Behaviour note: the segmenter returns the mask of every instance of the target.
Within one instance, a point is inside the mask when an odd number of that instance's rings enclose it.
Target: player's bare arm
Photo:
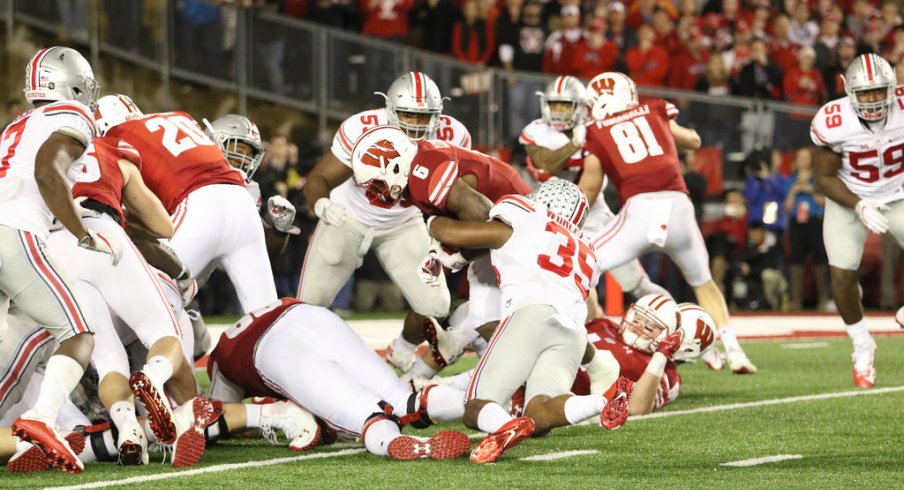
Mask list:
[[[446,209],[457,216],[461,221],[474,221],[483,222],[489,220],[489,212],[492,207],[492,203],[488,198],[466,183],[462,178],[457,178],[450,190],[446,205]]]
[[[149,233],[156,238],[171,238],[174,232],[174,228],[171,218],[157,196],[146,186],[137,167],[127,160],[121,159],[118,163],[123,175],[124,184],[123,191],[123,201],[130,214],[130,218],[135,217],[141,222]]]
[[[841,156],[824,148],[815,147],[813,151],[813,171],[815,184],[819,191],[826,197],[849,208],[854,209],[860,200],[858,196],[849,190],[848,188],[838,176],[838,172],[842,164]]]
[[[72,197],[63,172],[77,159],[85,152],[85,146],[78,140],[59,132],[55,132],[43,143],[36,156],[34,176],[41,195],[50,210],[59,221],[75,236],[79,238],[87,236],[87,230],[75,209]]]
[[[685,150],[694,150],[700,148],[702,144],[701,138],[696,130],[682,126],[673,120],[670,120],[669,124],[671,133],[674,137],[678,149]]]
[[[531,160],[536,167],[551,173],[555,173],[564,169],[571,156],[581,148],[569,142],[561,148],[554,150],[537,145],[525,145],[526,151]]]
[[[592,155],[585,158],[583,171],[577,185],[585,195],[588,201],[588,206],[593,206],[603,186],[605,175],[600,162],[598,158]]]
[[[428,222],[428,231],[433,238],[444,244],[455,247],[475,249],[500,248],[506,243],[513,233],[512,229],[509,225],[497,220],[478,222],[467,222],[445,217],[433,217]]]
[[[352,168],[344,164],[334,156],[331,151],[327,151],[321,158],[309,174],[308,178],[303,190],[306,199],[309,204],[308,209],[309,216],[313,217],[315,205],[320,198],[328,198],[331,190],[343,183],[354,175]]]
[[[152,266],[173,278],[178,278],[185,268],[181,261],[170,248],[163,245],[148,231],[142,226],[135,226],[130,223],[124,230],[147,262]]]

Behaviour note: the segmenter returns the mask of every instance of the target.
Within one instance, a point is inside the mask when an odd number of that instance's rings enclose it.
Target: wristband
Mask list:
[[[658,378],[662,377],[666,365],[668,360],[666,356],[659,352],[654,353],[645,370],[645,372],[653,375]]]

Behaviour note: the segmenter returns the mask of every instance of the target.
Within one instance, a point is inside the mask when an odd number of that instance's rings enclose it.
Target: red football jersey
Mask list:
[[[281,398],[286,395],[277,392],[267,386],[254,365],[254,352],[260,339],[282,315],[292,308],[303,303],[299,300],[292,298],[284,298],[265,307],[249,313],[222,334],[216,347],[210,355],[207,374],[211,375],[211,366],[215,361],[221,373],[232,382],[242,387],[246,392],[246,396],[272,396]]]
[[[620,365],[620,375],[625,377],[635,382],[639,380],[646,368],[653,354],[637,350],[625,344],[619,337],[619,325],[609,319],[594,319],[586,325],[589,339],[598,350],[611,352]],[[666,365],[656,397],[655,406],[660,407],[672,401],[677,397],[681,379],[676,366],[673,362],[669,361]]]
[[[678,155],[674,138],[669,127],[670,120],[677,116],[678,110],[670,103],[660,99],[651,99],[630,110],[604,119],[588,126],[585,149],[599,158],[603,169],[618,189],[621,202],[637,194],[670,190],[688,193],[680,169]]]
[[[182,112],[169,112],[150,115],[115,126],[108,131],[107,135],[124,140],[138,150],[142,159],[142,177],[149,188],[158,196],[169,213],[173,213],[180,202],[192,191],[208,185],[219,184],[245,185],[241,173],[231,167],[217,145],[203,132],[198,124],[189,114]]]
[[[123,176],[118,162],[121,158],[127,160],[141,168],[141,159],[136,149],[127,143],[107,136],[94,138],[82,159],[83,164],[82,171],[77,182],[72,188],[73,197],[85,197],[109,206],[118,212],[121,225],[125,222],[122,210],[122,191],[124,184]]]
[[[526,195],[530,193],[531,189],[512,166],[500,160],[478,152],[436,141],[417,141],[419,149],[413,164],[404,196],[407,203],[414,205],[427,215],[452,215],[445,207],[450,189],[457,178],[466,175],[472,175],[477,179],[476,190],[494,202],[503,196],[511,194]]]

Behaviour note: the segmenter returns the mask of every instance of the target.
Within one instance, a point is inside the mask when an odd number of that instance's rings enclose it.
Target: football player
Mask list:
[[[696,149],[702,142],[695,130],[682,127],[674,121],[679,110],[669,102],[657,98],[639,103],[634,81],[622,73],[608,72],[597,76],[587,85],[588,99],[592,105],[591,115],[595,122],[589,126],[585,148],[590,153],[585,159],[585,166],[600,166],[617,186],[622,206],[615,220],[609,222],[592,241],[602,270],[608,270],[628,262],[651,250],[664,251],[676,263],[687,281],[693,288],[701,306],[714,316],[729,366],[734,374],[755,373],[757,368],[747,357],[729,323],[728,309],[723,295],[711,278],[708,255],[700,230],[696,225],[693,208],[679,166],[677,149]],[[714,367],[721,367],[721,359],[708,359],[707,363]]]
[[[210,358],[211,398],[226,402],[237,402],[248,396],[269,396],[290,400],[305,408],[335,429],[361,437],[365,446],[371,453],[400,460],[420,458],[440,459],[457,458],[470,448],[469,438],[461,432],[443,431],[426,440],[400,434],[401,426],[407,424],[420,428],[432,424],[431,420],[452,420],[461,418],[464,408],[462,391],[445,386],[430,386],[414,393],[345,322],[326,308],[305,304],[296,299],[285,298],[244,317],[223,333]]]
[[[246,189],[242,173],[232,168],[217,145],[201,129],[197,122],[185,112],[173,112],[145,115],[126,96],[107,96],[98,106],[99,124],[107,136],[124,141],[136,149],[141,158],[141,175],[147,185],[158,197],[173,220],[175,230],[169,244],[194,277],[205,277],[213,267],[222,264],[234,286],[243,311],[252,311],[278,299],[256,204]]]
[[[38,446],[51,465],[72,473],[82,472],[83,465],[65,439],[55,430],[55,422],[64,402],[81,377],[89,360],[94,344],[91,327],[85,319],[69,280],[61,272],[57,262],[46,253],[44,244],[54,217],[76,238],[80,247],[104,254],[114,265],[119,259],[120,247],[115,240],[87,228],[77,213],[69,189],[79,170],[78,160],[98,132],[91,109],[97,96],[98,86],[89,63],[76,50],[57,46],[41,50],[30,59],[26,68],[25,98],[35,107],[11,122],[0,135],[0,229],[0,317],[11,301],[26,315],[49,330],[59,343],[59,347],[48,361],[39,395],[33,407],[12,424],[12,430],[19,437]]]
[[[586,166],[584,158],[587,152],[582,148],[586,137],[586,122],[585,87],[579,80],[570,76],[560,76],[551,82],[543,92],[538,92],[542,117],[533,121],[524,128],[518,140],[524,146],[528,156],[526,161],[529,172],[534,181],[529,183],[535,188],[554,176],[571,181],[578,185],[587,197],[590,209],[582,231],[586,236],[596,236],[604,225],[615,217],[605,202],[603,194],[606,184],[606,177],[600,165]],[[651,282],[639,262],[635,260],[610,271],[613,276],[623,289],[638,298],[647,294],[669,294],[666,290]],[[602,313],[598,307],[595,289],[590,296],[591,317],[601,317]]]
[[[311,239],[301,273],[298,298],[307,303],[328,307],[362,261],[365,254],[372,248],[389,276],[401,290],[412,310],[405,319],[402,335],[392,341],[387,350],[387,359],[402,371],[408,371],[414,362],[415,347],[423,341],[422,326],[425,316],[446,317],[450,306],[450,296],[443,276],[432,287],[422,283],[417,273],[420,261],[427,254],[430,242],[418,210],[398,203],[385,203],[375,206],[353,178],[352,151],[356,141],[368,130],[381,125],[393,125],[413,140],[437,139],[464,148],[471,148],[471,137],[464,125],[454,118],[443,114],[443,98],[436,84],[423,72],[409,72],[398,78],[384,95],[386,108],[372,109],[351,116],[342,123],[334,136],[331,150],[325,153],[309,175],[303,190],[312,211],[320,220]]]
[[[868,233],[891,233],[900,246],[904,246],[904,111],[904,87],[896,87],[895,72],[886,60],[874,54],[866,54],[858,57],[848,66],[844,78],[846,96],[825,104],[812,120],[810,133],[812,141],[819,149],[814,155],[814,174],[816,186],[826,195],[824,226],[824,239],[830,267],[832,291],[840,315],[853,342],[853,380],[857,387],[872,387],[876,379],[874,360],[876,345],[863,320],[862,295],[857,275]]]
[[[593,251],[584,240],[579,228],[587,213],[587,200],[578,187],[560,178],[542,185],[532,200],[516,195],[503,196],[490,210],[490,221],[468,222],[433,216],[428,221],[428,230],[436,240],[458,248],[489,248],[493,268],[498,272],[504,318],[490,340],[489,347],[477,366],[468,388],[464,421],[467,426],[489,433],[470,454],[472,463],[490,463],[534,433],[544,434],[553,428],[577,423],[596,415],[604,427],[611,430],[620,427],[626,420],[632,382],[620,377],[604,395],[573,396],[569,390],[578,371],[587,341],[582,326],[587,315],[586,299],[590,288],[596,285],[600,273]],[[525,417],[514,418],[503,407],[521,385],[525,385]]]

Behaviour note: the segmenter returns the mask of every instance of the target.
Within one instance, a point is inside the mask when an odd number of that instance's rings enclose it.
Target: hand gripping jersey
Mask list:
[[[636,194],[661,191],[687,191],[680,169],[677,148],[669,127],[670,120],[678,116],[678,110],[672,104],[660,99],[652,99],[632,109],[604,119],[588,126],[587,138],[584,148],[600,159],[604,171],[616,186],[622,203]]]
[[[110,129],[106,135],[124,141],[134,147],[142,157],[141,174],[148,188],[157,195],[169,213],[173,214],[178,204],[191,192],[206,185],[223,184],[244,185],[242,173],[229,165],[219,148],[201,129],[197,122],[185,112],[169,112],[149,115],[142,118],[125,122]]]
[[[619,325],[608,319],[595,319],[586,325],[588,338],[597,350],[610,352],[620,365],[620,375],[637,382],[643,374],[653,354],[637,350],[624,343],[619,336]],[[681,383],[681,378],[674,362],[669,361],[666,365],[655,400],[655,407],[658,408],[673,401],[677,398]]]
[[[364,190],[356,185],[354,179],[350,179],[333,189],[330,195],[330,199],[343,205],[351,217],[365,225],[373,227],[386,228],[404,223],[417,214],[417,210],[401,202],[389,209],[374,207],[367,199]],[[351,152],[356,141],[365,132],[374,126],[390,124],[386,108],[381,108],[361,112],[350,117],[341,124],[333,140],[331,151],[335,157],[351,168]],[[439,125],[434,138],[459,147],[471,149],[471,138],[469,132],[462,123],[450,116],[443,115],[439,118]]]
[[[84,197],[110,207],[118,214],[119,222],[122,226],[125,221],[122,211],[122,191],[124,184],[124,179],[119,164],[119,159],[124,159],[141,168],[141,160],[137,150],[127,143],[108,137],[100,137],[94,139],[82,159],[83,166],[77,182],[72,189],[73,198]]]
[[[262,378],[255,366],[255,352],[258,342],[281,317],[292,308],[303,303],[299,300],[292,298],[284,298],[265,307],[249,313],[222,334],[216,347],[211,354],[208,369],[215,363],[226,378],[245,389],[247,396],[273,396],[282,398],[284,396],[268,386]]]
[[[584,240],[580,230],[570,222],[550,212],[541,204],[533,202],[521,196],[509,195],[499,200],[490,212],[490,219],[497,219],[510,225],[514,232],[504,246],[491,250],[490,257],[498,279],[502,296],[503,318],[524,306],[537,304],[553,306],[558,312],[571,318],[578,326],[583,325],[587,312],[585,300],[590,289],[596,286],[600,273],[594,252]]]
[[[552,150],[556,150],[568,144],[572,140],[563,133],[552,128],[541,119],[536,119],[526,126],[519,137],[519,144],[537,146]],[[576,183],[580,178],[583,167],[584,157],[590,153],[581,148],[573,154],[562,170],[554,175],[535,166],[528,156],[526,162],[530,175],[539,183],[545,182],[554,176]]]
[[[404,195],[404,200],[427,214],[436,215],[450,215],[446,208],[449,192],[456,179],[469,174],[476,178],[476,190],[494,202],[508,194],[527,195],[532,191],[512,166],[500,160],[478,152],[446,144],[440,141],[418,141],[418,152],[412,164],[412,169]]]
[[[93,116],[87,107],[75,101],[60,101],[24,113],[11,122],[0,136],[0,224],[46,237],[54,217],[44,202],[34,177],[36,155],[39,149],[53,133],[62,133],[79,141],[86,147],[98,133]],[[70,185],[75,182],[82,164],[77,159],[65,173]]]
[[[810,134],[813,143],[840,154],[843,162],[838,175],[850,191],[862,198],[872,199],[882,203],[886,203],[904,198],[904,102],[904,86],[898,86],[895,92],[895,101],[889,109],[884,123],[874,124],[883,129],[873,132],[862,122],[852,108],[849,97],[834,100],[822,106],[812,120]]]

